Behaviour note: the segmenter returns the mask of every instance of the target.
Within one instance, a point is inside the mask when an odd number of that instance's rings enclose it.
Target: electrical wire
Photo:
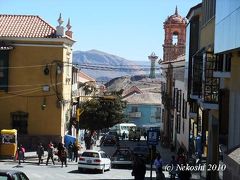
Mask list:
[[[21,84],[15,85],[0,85],[0,87],[24,87],[35,86],[39,86],[48,85],[46,83],[44,84],[25,84],[19,85]],[[62,84],[62,82],[61,82],[57,84]]]
[[[32,93],[41,91],[41,89],[37,89],[39,90],[34,90],[20,94],[16,94],[8,96],[4,96],[0,97],[0,99],[5,99],[14,97],[21,96],[28,94],[31,94]]]

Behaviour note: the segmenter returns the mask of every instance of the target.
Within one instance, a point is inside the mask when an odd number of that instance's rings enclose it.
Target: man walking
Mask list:
[[[48,155],[46,163],[47,166],[48,164],[48,162],[50,158],[51,158],[53,165],[55,165],[53,157],[54,149],[52,142],[50,142],[48,146],[48,150],[46,151],[48,151]]]
[[[44,160],[42,158],[44,154],[44,148],[40,142],[37,148],[38,161],[38,165],[40,165],[40,163]]]

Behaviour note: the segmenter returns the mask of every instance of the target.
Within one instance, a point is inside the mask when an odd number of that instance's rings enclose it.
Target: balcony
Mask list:
[[[140,118],[141,116],[141,112],[131,112],[128,114],[130,118]]]
[[[218,54],[220,55],[216,55],[215,68],[213,73],[213,77],[220,78],[230,78],[231,76],[231,54]]]
[[[216,56],[211,52],[203,50],[204,51],[199,51],[193,56],[192,65],[192,83],[191,81],[192,90],[190,96],[191,99],[196,101],[205,109],[218,109],[218,103],[219,83],[219,79],[218,77],[214,77],[214,74],[216,67],[220,68],[221,63],[217,67],[216,65]],[[230,69],[229,68],[229,62],[227,67],[226,65],[226,70]],[[195,112],[190,112],[192,113],[197,113]],[[195,114],[190,115],[195,116]]]
[[[215,68],[216,56],[212,53],[214,52],[205,52],[203,55],[203,67],[204,69],[203,74],[202,78],[203,76],[202,97],[202,105],[205,106],[211,105],[210,107],[212,107],[211,103],[212,104],[218,104],[219,85],[219,78],[214,77],[213,74]]]

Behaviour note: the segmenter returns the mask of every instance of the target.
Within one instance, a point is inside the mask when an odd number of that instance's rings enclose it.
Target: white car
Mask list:
[[[78,165],[78,170],[81,171],[85,169],[98,170],[102,173],[104,173],[105,170],[110,170],[111,168],[111,161],[109,157],[108,157],[104,151],[88,150],[87,150],[83,152],[79,158]]]

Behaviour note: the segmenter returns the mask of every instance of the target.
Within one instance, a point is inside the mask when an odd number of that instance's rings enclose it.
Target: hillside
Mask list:
[[[136,75],[146,75],[148,76],[150,69],[150,63],[148,60],[139,62],[135,61],[131,61],[117,56],[96,50],[91,50],[89,51],[74,51],[73,54],[73,62],[74,64],[78,64],[82,71],[86,73],[94,78],[98,81],[103,81],[105,82],[110,80],[114,78],[129,75],[129,76]]]

